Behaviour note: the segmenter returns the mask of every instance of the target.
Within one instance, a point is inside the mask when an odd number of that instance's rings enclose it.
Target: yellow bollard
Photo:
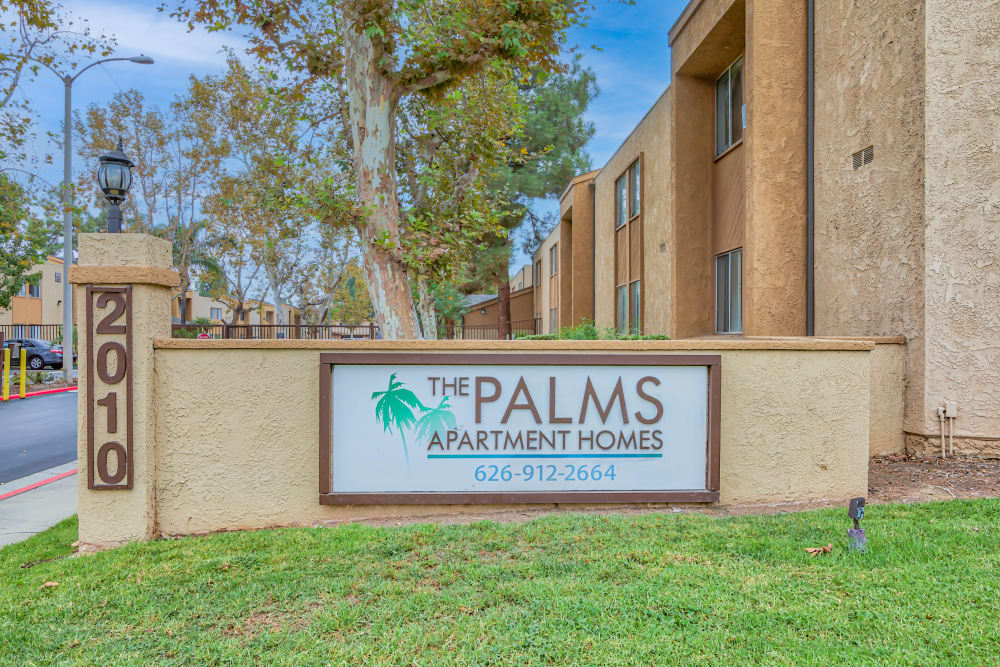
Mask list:
[[[26,392],[26,366],[27,356],[25,348],[21,348],[20,352],[19,385],[19,398],[21,399],[25,398]]]
[[[9,347],[3,350],[3,362],[4,360],[2,371],[2,400],[5,401],[9,400],[10,360],[11,356]]]

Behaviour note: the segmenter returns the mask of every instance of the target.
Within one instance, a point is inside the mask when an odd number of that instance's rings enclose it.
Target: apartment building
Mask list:
[[[535,284],[536,311],[561,327],[591,318],[600,326],[677,338],[713,336],[906,336],[903,428],[910,451],[926,450],[939,441],[939,409],[950,403],[958,412],[955,441],[964,451],[1000,451],[1000,162],[1000,53],[1000,11],[988,3],[810,0],[692,0],[669,31],[670,85],[603,168],[572,180],[560,199],[560,222],[533,261],[559,263],[550,284]]]
[[[41,272],[41,278],[37,285],[23,285],[19,294],[14,296],[9,310],[0,309],[0,325],[10,325],[4,328],[8,337],[47,337],[53,335],[52,326],[47,327],[43,333],[42,325],[61,325],[63,320],[63,304],[64,268],[62,258],[49,255],[43,263],[33,266],[30,273]]]
[[[532,264],[525,264],[515,273],[510,277],[510,288],[512,292],[521,290],[532,286],[533,272]]]
[[[276,307],[267,301],[249,300],[244,303],[244,309],[238,322],[233,320],[235,301],[227,297],[217,298],[207,296],[190,289],[186,296],[186,322],[191,323],[198,319],[207,319],[213,324],[230,323],[228,324],[270,325],[277,324]],[[285,305],[285,312],[284,324],[301,324],[301,313],[299,308]],[[178,294],[173,300],[171,306],[172,321],[176,324],[181,322],[180,311],[180,299]]]

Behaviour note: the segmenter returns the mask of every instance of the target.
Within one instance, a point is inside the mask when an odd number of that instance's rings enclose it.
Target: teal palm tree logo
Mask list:
[[[404,387],[404,382],[396,379],[397,373],[391,373],[386,391],[372,392],[371,399],[376,400],[375,413],[376,418],[383,427],[384,432],[392,433],[394,428],[399,432],[402,442],[407,466],[409,461],[405,431],[416,426],[418,440],[424,440],[441,431],[455,426],[456,421],[448,402],[450,397],[445,396],[436,408],[429,408],[423,405],[414,392]],[[415,409],[424,413],[418,420],[414,413]]]
[[[440,434],[456,426],[456,419],[450,409],[449,396],[445,396],[441,401],[436,408],[424,408],[425,412],[420,418],[416,425],[416,434],[418,439],[423,442],[427,442],[435,433]]]

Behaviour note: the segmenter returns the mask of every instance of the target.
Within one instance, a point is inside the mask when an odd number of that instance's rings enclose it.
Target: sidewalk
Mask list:
[[[77,475],[73,474],[53,482],[0,501],[0,547],[21,541],[56,524],[77,512]],[[11,492],[76,468],[78,464],[74,461],[30,475],[0,485],[0,495]]]

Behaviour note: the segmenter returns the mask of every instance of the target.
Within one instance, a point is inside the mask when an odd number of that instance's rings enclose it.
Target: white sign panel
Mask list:
[[[407,363],[405,354],[378,364],[344,363],[351,357],[340,354],[341,362],[332,364],[331,460],[332,494],[471,494],[467,501],[498,494],[529,493],[539,501],[540,495],[586,492],[652,492],[710,490],[710,364],[651,364],[636,356],[619,365],[584,365],[579,362],[559,364],[559,355],[546,355],[553,363],[464,364],[456,354],[441,359],[458,363]],[[587,500],[587,494],[563,500]],[[717,364],[718,357],[703,357]]]

